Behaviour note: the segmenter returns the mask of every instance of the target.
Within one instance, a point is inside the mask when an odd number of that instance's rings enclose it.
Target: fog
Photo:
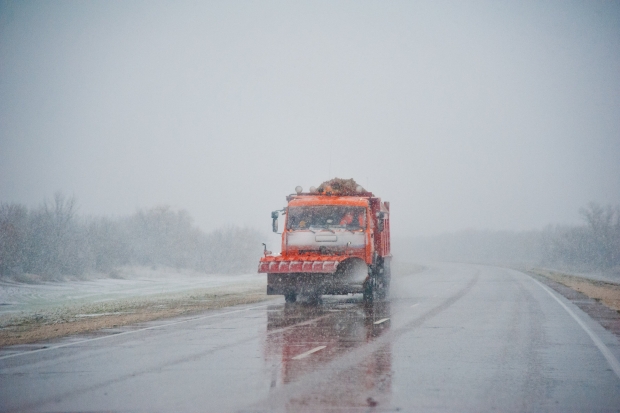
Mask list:
[[[0,6],[0,201],[36,206],[59,190],[77,198],[80,215],[125,216],[160,204],[186,210],[206,232],[228,225],[244,225],[268,232],[270,211],[281,207],[296,185],[308,188],[332,177],[353,178],[391,204],[393,236],[429,236],[466,229],[525,231],[551,224],[571,225],[582,222],[578,209],[592,201],[602,204],[620,204],[620,4],[616,2],[345,2],[2,2]]]

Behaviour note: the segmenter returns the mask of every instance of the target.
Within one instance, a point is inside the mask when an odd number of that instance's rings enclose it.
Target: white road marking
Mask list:
[[[384,318],[375,322],[374,323],[375,325],[380,324],[386,321],[390,320],[390,318]]]
[[[605,358],[617,376],[620,378],[620,363],[606,345],[602,341],[582,320],[553,293],[545,286],[537,280],[531,277],[531,279],[535,282],[564,308],[569,314],[582,328],[589,336]]]
[[[300,354],[292,358],[293,360],[297,360],[302,359],[312,354],[325,348],[327,347],[325,346],[319,346]]]
[[[417,303],[415,304],[414,304],[410,307],[412,308],[417,306],[421,303]]]
[[[49,347],[40,348],[40,349],[11,354],[0,357],[0,360],[42,352],[84,343],[101,340],[113,337],[117,337],[121,336],[154,329],[196,321],[245,311],[265,307],[272,304],[268,304],[259,306],[252,307],[216,314],[188,319],[180,321],[164,324],[143,328],[135,330],[88,339]]]

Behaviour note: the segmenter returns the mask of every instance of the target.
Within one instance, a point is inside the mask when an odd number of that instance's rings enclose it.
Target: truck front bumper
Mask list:
[[[337,295],[341,294],[358,293],[362,293],[364,289],[363,282],[353,281],[347,277],[340,273],[333,273],[329,274],[321,273],[286,273],[288,274],[269,273],[267,283],[267,295],[285,295],[290,293],[303,294],[333,294]]]

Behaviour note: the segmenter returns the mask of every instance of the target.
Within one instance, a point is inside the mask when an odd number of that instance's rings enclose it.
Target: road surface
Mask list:
[[[102,411],[135,412],[279,412],[480,411],[525,412],[620,411],[620,349],[618,340],[569,302],[525,274],[514,270],[463,264],[433,264],[421,273],[399,276],[393,280],[390,301],[365,305],[358,296],[326,297],[317,305],[298,303],[286,306],[282,298],[261,304],[233,307],[184,318],[171,319],[47,343],[45,349],[40,345],[13,347],[0,351],[0,411],[67,412]]]

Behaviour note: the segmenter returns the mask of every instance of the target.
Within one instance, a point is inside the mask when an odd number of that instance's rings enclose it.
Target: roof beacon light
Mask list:
[[[357,185],[356,188],[356,192],[360,193],[364,191],[363,187],[361,185]]]
[[[316,193],[318,192],[316,187],[312,186],[311,186],[309,190],[310,190],[310,193]]]
[[[301,194],[303,190],[304,189],[300,186],[296,186],[295,190],[297,194]]]

